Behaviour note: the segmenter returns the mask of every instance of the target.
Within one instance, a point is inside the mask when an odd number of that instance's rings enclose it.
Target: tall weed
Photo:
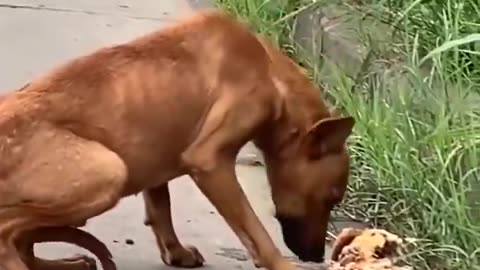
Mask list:
[[[326,89],[324,95],[344,112],[353,116],[358,120],[350,142],[352,158],[352,174],[347,196],[340,208],[348,217],[388,229],[414,240],[410,244],[406,260],[421,269],[480,269],[480,59],[480,12],[479,1],[463,0],[429,1],[410,0],[406,1],[377,0],[351,1],[346,5],[354,15],[370,16],[389,25],[391,30],[391,43],[381,46],[367,36],[365,46],[369,52],[358,75],[353,79],[326,58],[311,59],[294,43],[292,23],[298,13],[310,5],[324,5],[321,1],[217,0],[218,4],[245,20],[258,31],[267,34],[285,51],[309,70],[313,80]],[[385,53],[384,47],[394,48],[397,61],[392,61],[390,51]]]

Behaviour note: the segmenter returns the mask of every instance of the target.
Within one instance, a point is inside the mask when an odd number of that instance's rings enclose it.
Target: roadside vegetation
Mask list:
[[[269,36],[286,52],[310,71],[311,79],[323,86],[325,98],[343,112],[356,117],[357,123],[350,141],[353,163],[348,195],[337,210],[336,219],[346,218],[386,229],[410,239],[404,259],[419,269],[480,270],[480,2],[471,0],[455,0],[433,1],[407,0],[306,1],[302,0],[216,0],[217,4],[237,15],[260,32]],[[360,18],[358,35],[366,52],[360,70],[353,76],[332,63],[325,57],[311,57],[294,42],[296,17],[304,10],[334,4],[346,12],[341,15]],[[376,21],[385,27],[380,31],[370,28]],[[388,39],[378,39],[378,32]]]

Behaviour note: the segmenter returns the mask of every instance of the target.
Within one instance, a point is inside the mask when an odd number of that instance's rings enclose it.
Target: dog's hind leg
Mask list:
[[[98,215],[114,207],[121,197],[127,178],[127,171],[126,166],[119,156],[99,143],[83,139],[65,130],[60,130],[52,127],[48,127],[41,130],[36,130],[34,134],[23,142],[21,147],[23,162],[15,167],[3,181],[1,188],[11,191],[7,202],[3,202],[0,197],[0,245],[0,270],[24,270],[18,251],[14,244],[28,231],[44,227],[68,226],[82,223],[90,218]],[[72,269],[67,266],[71,263],[66,260],[64,269]]]
[[[184,246],[180,243],[173,226],[171,212],[170,196],[167,184],[145,191],[143,194],[146,210],[146,220],[145,224],[151,227],[156,238],[163,262],[167,265],[179,267],[191,268],[203,266],[204,258],[194,246]]]

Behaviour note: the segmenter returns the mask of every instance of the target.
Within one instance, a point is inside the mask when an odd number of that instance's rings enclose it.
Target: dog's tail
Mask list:
[[[29,238],[33,243],[56,242],[63,242],[73,244],[88,250],[96,256],[100,262],[104,270],[116,270],[116,266],[112,259],[112,255],[105,244],[88,232],[87,232],[75,227],[62,226],[60,227],[47,227],[35,229],[29,232]]]

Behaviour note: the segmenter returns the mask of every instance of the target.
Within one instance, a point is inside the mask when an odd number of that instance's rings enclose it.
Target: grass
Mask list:
[[[256,30],[269,36],[286,52],[309,70],[313,80],[325,88],[325,98],[340,107],[342,111],[355,117],[357,121],[350,143],[353,162],[348,194],[339,210],[351,218],[385,228],[416,240],[411,242],[404,259],[419,269],[480,269],[480,57],[480,5],[478,1],[468,0],[425,1],[415,0],[392,1],[386,0],[342,1],[351,4],[337,4],[348,10],[352,16],[368,17],[388,25],[390,40],[379,42],[371,35],[374,31],[359,33],[363,38],[367,54],[357,75],[352,78],[326,58],[313,59],[303,52],[292,39],[294,28],[292,23],[299,12],[312,5],[325,5],[327,1],[259,0],[216,0],[218,4],[251,24]]]

